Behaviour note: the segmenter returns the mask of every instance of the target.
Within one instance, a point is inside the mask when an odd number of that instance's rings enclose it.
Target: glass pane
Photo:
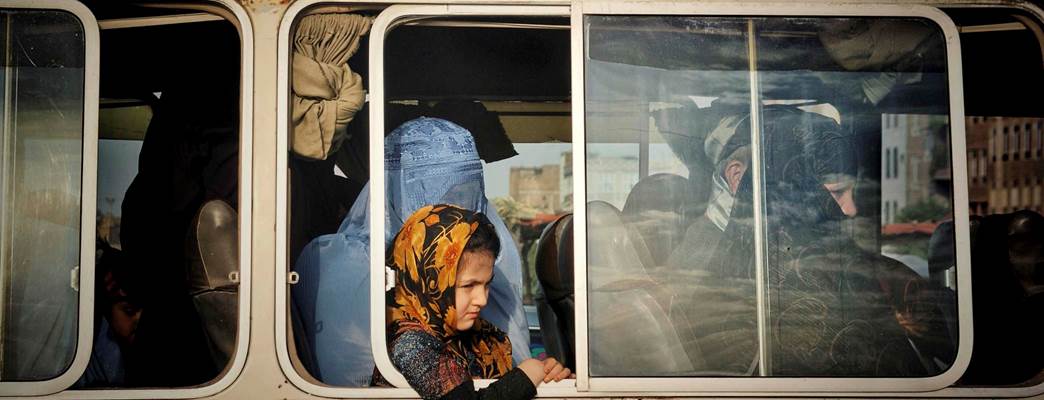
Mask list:
[[[496,208],[512,238],[521,260],[522,284],[522,300],[529,332],[529,356],[539,358],[550,355],[566,364],[572,358],[559,347],[557,331],[549,329],[546,342],[543,333],[541,315],[547,320],[551,304],[560,299],[557,292],[562,291],[567,283],[549,279],[559,268],[557,255],[559,246],[553,243],[547,228],[559,225],[558,221],[571,214],[572,176],[567,174],[571,167],[571,144],[558,142],[516,142],[512,145],[518,154],[505,160],[483,164],[486,195]]]
[[[36,381],[57,377],[69,366],[76,351],[78,308],[78,294],[71,282],[80,262],[80,216],[85,44],[82,24],[70,13],[54,11],[16,11],[0,11],[0,45],[3,49],[2,104],[3,120],[0,157],[0,275],[0,305],[0,379],[7,381]]]
[[[938,29],[922,20],[878,18],[587,17],[587,98],[588,210],[589,331],[592,376],[932,376],[947,370],[957,351],[954,290],[934,282],[928,259],[952,259],[953,229],[940,228],[952,215],[944,41]],[[602,196],[599,185],[630,178],[620,192]],[[607,167],[603,153],[621,152]],[[759,241],[764,255],[756,260]]]

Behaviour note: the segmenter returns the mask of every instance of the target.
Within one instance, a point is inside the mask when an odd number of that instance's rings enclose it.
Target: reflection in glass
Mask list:
[[[875,18],[773,18],[592,16],[587,18],[586,103],[588,190],[588,256],[590,360],[592,376],[931,376],[946,371],[956,355],[955,286],[937,285],[928,258],[953,258],[953,233],[944,222],[952,218],[947,87],[943,41],[938,29],[922,20]],[[618,176],[632,179],[616,190]],[[603,186],[622,193],[600,195]],[[759,276],[763,281],[763,298],[759,300]],[[665,172],[662,165],[682,166]]]
[[[70,13],[51,11],[5,11],[0,14],[0,42],[3,46],[2,97],[3,122],[0,157],[0,285],[2,308],[0,315],[0,381],[38,381],[57,377],[69,366],[76,351],[78,294],[70,279],[79,266],[80,213],[84,85],[84,33],[80,22]]]

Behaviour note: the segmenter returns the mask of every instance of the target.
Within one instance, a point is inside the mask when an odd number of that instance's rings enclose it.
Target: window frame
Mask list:
[[[252,259],[253,195],[253,72],[254,57],[253,28],[246,10],[233,0],[208,0],[208,4],[192,4],[172,3],[168,5],[186,9],[196,9],[222,18],[238,30],[240,42],[240,91],[238,109],[239,159],[238,190],[240,200],[237,212],[239,235],[239,275],[237,329],[235,352],[222,374],[204,385],[191,387],[72,389],[59,392],[53,397],[63,399],[185,399],[212,396],[228,388],[238,379],[246,364],[250,336],[251,276]],[[93,232],[91,242],[93,247]]]
[[[384,274],[384,218],[371,219],[371,277],[382,277],[370,281],[371,299],[371,347],[375,363],[386,379],[397,387],[389,388],[328,386],[302,375],[290,358],[288,297],[290,274],[287,257],[288,235],[288,160],[290,72],[290,37],[294,23],[317,5],[350,5],[358,3],[353,1],[308,0],[295,2],[288,8],[280,23],[278,42],[277,134],[276,215],[276,330],[276,345],[278,364],[289,381],[304,392],[315,396],[349,398],[414,398],[418,395],[392,365],[386,349],[384,310],[385,305]],[[379,0],[371,3],[389,4],[374,19],[368,36],[361,45],[369,46],[369,77],[367,88],[369,94],[370,114],[369,181],[372,187],[384,187],[384,40],[387,34],[404,19],[414,17],[458,16],[569,16],[569,5],[560,3],[545,3],[526,5],[476,5],[472,3],[447,1],[434,4],[397,4],[388,0]],[[538,397],[577,396],[571,379],[557,383],[543,384],[538,389]],[[384,211],[384,191],[370,190],[370,215],[382,215]],[[475,382],[477,387],[485,387],[494,381],[483,379]]]
[[[1,8],[5,10],[12,9],[65,12],[75,17],[82,26],[84,51],[82,136],[80,183],[80,208],[79,275],[75,277],[77,285],[78,309],[76,349],[69,367],[59,375],[51,379],[38,381],[0,381],[0,396],[27,396],[52,394],[64,390],[76,382],[85,370],[89,360],[93,342],[94,275],[95,259],[94,245],[97,186],[97,124],[98,118],[100,62],[99,41],[99,28],[95,17],[86,6],[71,0],[12,0],[4,3]]]
[[[953,185],[953,202],[958,285],[957,303],[959,327],[957,356],[950,369],[939,375],[929,377],[905,378],[706,377],[593,377],[589,376],[588,333],[588,291],[586,279],[578,279],[574,284],[576,295],[577,385],[580,390],[639,392],[746,393],[820,394],[825,393],[865,396],[869,393],[888,392],[928,392],[944,389],[960,378],[969,363],[972,337],[971,326],[972,319],[968,225],[968,185]],[[589,15],[672,15],[794,17],[918,17],[933,21],[940,29],[946,39],[952,168],[954,182],[967,182],[967,172],[962,67],[958,33],[955,25],[947,15],[937,8],[923,5],[873,4],[831,4],[830,8],[813,3],[684,4],[662,1],[615,3],[605,0],[574,0],[572,12],[572,41],[573,116],[585,116],[584,69],[584,16]],[[586,153],[574,153],[574,249],[587,249],[586,203]],[[574,276],[587,276],[587,251],[574,251]],[[574,118],[574,143],[585,143],[585,117]],[[758,168],[755,160],[755,175]]]
[[[370,187],[385,187],[384,160],[384,139],[385,135],[384,106],[384,41],[387,34],[403,20],[414,17],[453,16],[465,17],[470,16],[553,16],[568,17],[570,12],[567,6],[539,5],[472,5],[447,3],[435,5],[411,5],[399,4],[390,6],[379,14],[371,27],[369,60],[370,72]],[[386,290],[384,256],[385,252],[384,235],[384,218],[372,218],[370,227],[371,309],[371,348],[376,366],[386,380],[399,388],[409,388],[405,379],[393,366],[387,351],[385,310]],[[553,384],[542,384],[537,393],[543,396],[562,396],[574,391],[572,378]],[[371,215],[385,215],[384,191],[371,190],[369,203]],[[476,386],[483,387],[494,381],[487,379],[476,380]],[[577,150],[574,142],[572,150]],[[379,276],[385,279],[372,279]]]

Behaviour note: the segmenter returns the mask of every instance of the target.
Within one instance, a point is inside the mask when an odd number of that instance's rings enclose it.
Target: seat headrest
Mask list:
[[[1008,227],[1008,256],[1020,278],[1037,285],[1044,285],[1044,217],[1030,210],[1023,210],[1013,213]]]
[[[702,214],[705,208],[705,199],[697,198],[697,191],[691,181],[679,175],[663,173],[648,176],[638,181],[627,197],[623,210],[625,221],[636,229],[649,249],[654,265],[663,265],[673,250],[683,239],[686,227],[692,219]]]
[[[695,198],[696,191],[693,184],[687,179],[679,175],[667,173],[658,173],[641,178],[631,190],[625,202],[623,210],[623,215],[636,215],[647,210],[652,210],[676,213],[680,217],[694,217],[699,215],[695,205],[704,199]]]
[[[238,280],[234,278],[234,272],[238,272],[239,266],[237,212],[222,200],[212,200],[202,206],[193,223],[189,233],[187,255],[187,274],[192,293],[236,285]]]
[[[568,282],[568,286],[562,289],[567,290],[569,295],[573,293],[574,287],[573,285],[574,279],[573,271],[574,257],[573,219],[571,213],[567,219],[563,219],[560,224],[562,226],[560,236],[558,240],[558,264],[563,278],[563,282]]]
[[[650,256],[644,241],[638,233],[624,223],[621,213],[612,204],[602,201],[590,201],[587,206],[588,228],[588,246],[590,250],[587,261],[591,275],[589,281],[590,287],[595,289],[618,280],[629,279],[649,279],[646,269],[646,263]]]
[[[539,245],[536,255],[537,276],[548,300],[555,301],[573,293],[572,246],[571,229],[568,240],[565,236],[566,229],[571,226],[572,214],[566,214],[554,221],[545,228],[538,241]],[[562,256],[563,249],[569,253],[569,259],[565,260]]]

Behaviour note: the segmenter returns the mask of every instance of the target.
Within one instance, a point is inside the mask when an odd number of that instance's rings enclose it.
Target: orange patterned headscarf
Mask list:
[[[489,223],[482,214],[449,205],[424,206],[408,218],[395,238],[386,258],[386,264],[395,271],[395,288],[388,296],[389,311],[388,344],[392,343],[402,333],[412,330],[419,330],[432,335],[447,345],[447,350],[469,368],[474,378],[492,379],[501,377],[512,368],[511,346],[506,334],[484,319],[478,319],[472,329],[462,332],[456,331],[455,286],[459,260],[469,239],[480,223]]]

